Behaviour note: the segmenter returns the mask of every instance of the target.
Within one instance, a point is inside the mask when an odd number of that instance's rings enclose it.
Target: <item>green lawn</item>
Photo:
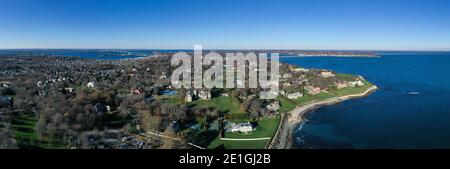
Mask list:
[[[33,116],[29,115],[23,115],[19,116],[15,116],[12,120],[11,124],[11,128],[13,131],[13,135],[14,139],[16,139],[20,147],[25,148],[42,148],[47,149],[68,148],[63,144],[62,144],[59,138],[51,138],[45,137],[41,139],[39,139],[34,129],[35,125],[37,121]]]
[[[220,97],[216,97],[210,100],[198,100],[191,103],[190,104],[198,106],[202,106],[211,107],[221,112],[221,113],[232,114],[244,114],[246,113],[240,110],[241,103],[236,97],[228,96],[230,97],[222,96]]]
[[[311,102],[316,101],[324,100],[330,98],[334,97],[335,95],[329,93],[325,93],[323,92],[316,95],[306,95],[297,99],[293,100],[290,100],[282,96],[277,97],[275,100],[279,101],[281,105],[280,109],[278,110],[281,112],[288,112],[292,110],[296,107],[300,105],[304,105]]]
[[[357,77],[356,75],[348,74],[336,74],[336,77],[341,78],[353,79]]]
[[[257,138],[270,137],[272,138],[275,134],[278,128],[280,122],[280,118],[276,118],[274,119],[264,119],[259,121],[259,123],[254,132],[248,134],[230,133],[229,132],[225,133],[225,138]],[[270,141],[270,140],[247,141],[224,141],[217,138],[212,141],[208,147],[208,148],[212,149],[218,147],[222,145],[227,149],[264,149]]]
[[[358,87],[348,87],[337,90],[334,90],[330,92],[336,96],[342,96],[354,94],[362,93],[364,92],[373,85],[369,82],[365,80],[362,80],[362,81],[364,84],[364,86]]]
[[[279,102],[280,102],[281,106],[279,110],[279,112],[283,112],[281,113],[287,112],[294,109],[297,105],[294,101],[288,99],[280,95],[281,96],[278,96],[275,100]]]
[[[160,100],[161,102],[166,103],[170,105],[178,105],[184,103],[184,100],[181,99],[178,94],[173,96],[168,96],[164,95],[156,96],[155,97],[156,100]]]
[[[225,141],[217,139],[214,139],[208,147],[209,149],[213,149],[222,145],[225,146],[222,148],[229,149],[264,149],[269,142],[271,140],[267,140],[249,141]]]
[[[288,112],[292,110],[297,106],[304,105],[311,102],[316,101],[324,100],[329,98],[342,96],[361,93],[365,92],[365,91],[373,85],[369,82],[365,80],[363,80],[364,86],[358,87],[348,87],[337,90],[333,90],[328,92],[323,92],[316,95],[306,95],[303,97],[299,98],[295,100],[290,100],[282,96],[277,97],[275,100],[279,101],[281,104],[280,112]],[[340,74],[343,76],[348,76],[350,77],[351,75]]]

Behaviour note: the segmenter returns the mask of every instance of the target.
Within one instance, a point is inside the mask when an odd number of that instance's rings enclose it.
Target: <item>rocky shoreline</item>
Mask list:
[[[304,117],[309,113],[323,106],[336,104],[349,99],[363,97],[369,95],[379,88],[375,85],[368,88],[365,92],[358,94],[348,95],[339,97],[335,97],[324,100],[317,102],[310,103],[305,105],[299,106],[284,116],[281,122],[278,130],[272,141],[268,147],[268,149],[288,149],[292,148],[293,142],[293,134],[294,130],[300,123],[304,121],[303,117]]]

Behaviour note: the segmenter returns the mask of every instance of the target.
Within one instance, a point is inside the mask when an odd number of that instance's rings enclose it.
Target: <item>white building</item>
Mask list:
[[[286,95],[287,98],[293,100],[291,99],[296,99],[304,96],[303,95],[303,94],[299,92],[294,92],[296,93],[291,93]]]
[[[320,87],[308,86],[303,87],[306,89],[304,90],[307,90],[309,94],[314,95],[316,95],[320,93],[321,92],[321,88]]]
[[[88,82],[86,86],[90,88],[94,88],[95,86],[94,82]]]
[[[193,101],[193,95],[191,91],[187,91],[185,97],[185,102],[187,102],[188,103]]]
[[[290,70],[293,72],[309,72],[309,69],[301,68],[291,68]]]
[[[232,124],[231,131],[232,132],[242,132],[246,133],[254,131],[253,130],[253,126],[248,122],[246,123]]]
[[[69,87],[64,89],[66,90],[66,91],[70,93],[72,93],[74,90],[74,88]]]
[[[293,85],[290,83],[286,83],[288,82],[284,83],[281,85],[284,87],[291,87]]]
[[[320,73],[321,76],[325,78],[334,77],[335,75],[333,72],[329,71],[324,71]]]
[[[0,86],[7,88],[12,84],[10,82],[2,81],[1,83],[0,81]]]
[[[164,72],[163,71],[160,77],[160,79],[166,79],[167,77],[166,73]]]
[[[288,73],[284,73],[282,76],[283,79],[291,78],[292,76],[292,74]]]
[[[345,82],[340,81],[339,82],[335,82],[335,85],[337,89],[341,89],[347,87],[348,87],[348,82],[343,81]]]
[[[349,82],[349,86],[354,87],[360,87],[366,85],[360,80],[355,81]]]
[[[265,107],[270,111],[278,111],[280,107],[280,103],[276,101],[275,101],[270,104]]]
[[[198,97],[202,100],[210,100],[211,98],[211,92],[207,90],[200,90],[198,93]]]
[[[193,90],[191,91],[187,91],[185,97],[185,102],[191,102],[198,99],[203,100],[211,100],[211,91],[207,90],[202,90],[196,91],[198,90]]]

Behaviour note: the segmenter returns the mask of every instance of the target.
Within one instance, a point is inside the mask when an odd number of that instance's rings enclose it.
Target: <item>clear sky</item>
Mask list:
[[[0,0],[0,48],[123,48],[146,49],[192,49],[194,44],[201,44],[208,49],[336,49],[377,50],[381,49],[420,50],[450,50],[450,0],[444,0],[280,0],[267,1],[257,0],[116,0]]]

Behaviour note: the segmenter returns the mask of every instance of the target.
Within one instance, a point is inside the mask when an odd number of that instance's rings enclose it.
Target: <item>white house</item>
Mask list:
[[[72,93],[74,90],[74,88],[68,87],[69,88],[65,88],[65,89],[68,93]]]
[[[284,83],[281,85],[284,87],[291,87],[293,85],[290,83],[286,83],[288,82]]]
[[[187,102],[188,103],[193,101],[193,95],[191,91],[187,91],[185,97],[185,102]]]
[[[333,72],[329,71],[322,71],[320,74],[321,76],[325,78],[334,77],[335,75]]]
[[[280,107],[280,103],[276,101],[273,102],[265,107],[267,108],[267,109],[271,111],[278,111]]]
[[[349,82],[349,86],[354,87],[358,87],[366,85],[360,80],[358,80],[356,81]]]
[[[0,86],[7,88],[11,85],[11,82],[2,81],[1,83],[0,81]]]
[[[337,89],[341,89],[347,87],[348,87],[349,83],[344,81],[345,82],[340,81],[339,82],[335,82],[335,85]]]
[[[166,73],[164,72],[163,71],[160,77],[160,79],[166,79],[167,77]]]
[[[231,131],[232,132],[242,132],[246,133],[254,131],[253,130],[253,126],[248,122],[246,123],[232,124]]]
[[[320,93],[321,91],[320,87],[308,86],[303,87],[308,91],[308,93],[312,95],[316,95]]]
[[[309,70],[304,68],[290,68],[290,71],[295,72],[309,72]]]
[[[94,82],[88,82],[86,86],[90,88],[94,88],[95,86]]]
[[[292,76],[292,74],[288,73],[284,73],[282,76],[283,79],[291,78]]]
[[[289,99],[296,99],[304,96],[303,95],[303,94],[299,92],[297,92],[288,94],[287,95],[286,97]]]
[[[198,93],[198,97],[202,100],[210,100],[211,98],[211,92],[207,90],[200,90]]]

